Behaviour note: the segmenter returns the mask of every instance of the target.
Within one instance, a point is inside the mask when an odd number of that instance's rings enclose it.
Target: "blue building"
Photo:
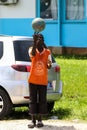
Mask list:
[[[55,47],[57,48],[58,47],[83,48],[87,49],[87,0],[4,0],[0,0],[0,34],[11,35],[19,35],[32,36],[33,32],[34,34],[31,24],[32,20],[36,17],[40,17],[44,19],[46,23],[46,27],[42,34],[44,34],[46,44],[49,46]]]

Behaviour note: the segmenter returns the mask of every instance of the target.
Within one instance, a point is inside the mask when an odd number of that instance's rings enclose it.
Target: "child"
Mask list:
[[[51,53],[50,51],[46,46],[44,42],[44,38],[42,34],[35,34],[33,35],[34,43],[33,47],[29,48],[29,55],[31,59],[32,62],[31,67],[30,75],[28,80],[29,84],[30,100],[29,107],[30,105],[30,113],[32,120],[31,124],[28,125],[29,128],[34,128],[35,126],[39,127],[43,127],[44,126],[42,120],[42,115],[47,114],[47,101],[46,96],[47,92],[48,76],[48,68],[52,67],[51,66]],[[36,115],[37,117],[38,122],[36,125]]]

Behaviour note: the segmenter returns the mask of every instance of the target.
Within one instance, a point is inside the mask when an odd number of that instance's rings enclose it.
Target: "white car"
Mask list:
[[[29,103],[29,92],[28,81],[29,71],[31,66],[31,62],[28,54],[28,50],[31,45],[32,47],[33,41],[32,37],[14,36],[0,36],[0,119],[1,119],[9,113],[12,108],[13,104],[14,105],[24,104],[25,105]],[[48,70],[48,83],[47,96],[48,106],[51,110],[52,109],[54,102],[60,98],[62,94],[62,82],[60,79],[60,69],[59,65],[55,62],[54,58],[52,56],[52,65],[51,69]],[[52,106],[49,106],[50,105]]]

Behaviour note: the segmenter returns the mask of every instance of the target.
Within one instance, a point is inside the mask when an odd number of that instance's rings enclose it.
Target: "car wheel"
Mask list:
[[[50,113],[51,113],[54,106],[54,101],[49,102],[47,104],[49,114]]]
[[[9,115],[10,110],[11,112],[12,105],[11,101],[8,95],[5,91],[6,90],[0,89],[0,119],[4,118],[8,113]]]

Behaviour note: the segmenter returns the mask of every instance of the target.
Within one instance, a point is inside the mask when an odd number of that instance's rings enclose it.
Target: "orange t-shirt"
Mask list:
[[[37,49],[36,51],[36,55],[32,57],[31,58],[32,63],[31,66],[30,75],[28,81],[30,83],[41,85],[47,85],[48,81],[48,72],[47,65],[48,57],[50,54],[51,53],[49,49],[44,49],[42,53],[39,53]]]

